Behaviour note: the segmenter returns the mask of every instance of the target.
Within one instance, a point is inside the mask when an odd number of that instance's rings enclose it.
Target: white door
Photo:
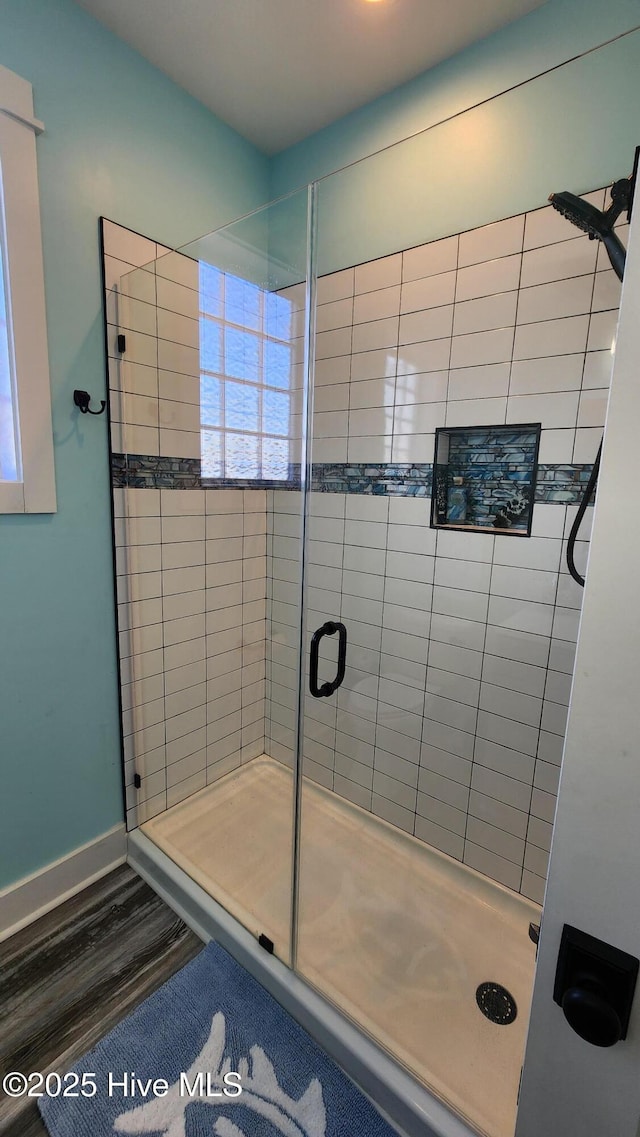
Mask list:
[[[563,924],[572,925],[636,957],[640,956],[640,201],[639,197],[629,240],[614,367],[566,739],[529,1032],[521,1088],[516,1137],[640,1137],[640,980],[633,1005],[627,1038],[607,1048],[592,1045],[574,1033],[552,995]]]

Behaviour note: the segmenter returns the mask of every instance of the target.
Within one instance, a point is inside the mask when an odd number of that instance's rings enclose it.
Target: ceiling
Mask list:
[[[265,153],[274,154],[401,84],[540,5],[544,0],[341,0],[85,0],[78,0],[80,5]]]

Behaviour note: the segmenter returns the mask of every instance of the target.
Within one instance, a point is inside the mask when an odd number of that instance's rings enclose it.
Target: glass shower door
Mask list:
[[[302,417],[306,382],[305,340],[309,229],[306,189],[176,251],[158,248],[156,260],[124,276],[111,310],[118,310],[112,334],[126,333],[126,349],[113,361],[122,452],[119,467],[125,495],[124,516],[118,522],[125,568],[121,588],[127,707],[141,686],[147,646],[134,624],[147,612],[138,602],[141,569],[153,568],[155,636],[153,738],[144,730],[144,707],[127,710],[125,747],[131,784],[128,790],[141,830],[281,959],[290,962],[294,800],[293,784],[300,635],[303,499]],[[153,394],[157,405],[154,430],[137,426]],[[153,541],[141,564],[139,541]]]
[[[463,147],[451,145],[451,133],[467,137],[468,125],[457,123],[383,152],[319,183],[314,391],[305,583],[305,688],[302,719],[296,967],[301,975],[476,1129],[490,1137],[512,1137],[535,962],[528,924],[539,923],[551,794],[540,795],[543,774],[552,788],[562,711],[547,704],[542,731],[543,693],[563,687],[547,674],[553,620],[559,639],[570,626],[567,612],[554,613],[565,505],[535,504],[536,542],[492,527],[500,502],[516,496],[528,452],[511,423],[523,423],[506,397],[512,364],[529,381],[531,365],[519,366],[520,343],[545,346],[525,331],[516,339],[516,315],[526,222],[533,243],[544,230],[545,218],[524,215],[464,233],[447,230],[436,214],[450,187],[463,185]],[[434,527],[431,510],[436,431],[447,426],[468,430],[478,455],[454,454],[470,468],[479,456],[488,467],[501,446],[512,447],[492,481],[481,519],[458,529]],[[434,170],[442,193],[430,186],[423,239],[408,224]],[[544,603],[529,603],[534,582]],[[471,399],[475,382],[486,400]],[[344,674],[339,654],[346,638]]]

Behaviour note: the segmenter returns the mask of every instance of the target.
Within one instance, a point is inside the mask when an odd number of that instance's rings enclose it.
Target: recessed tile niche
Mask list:
[[[530,536],[541,427],[540,423],[530,424],[444,428],[436,430],[431,525],[438,528],[453,528],[466,531],[496,531],[517,536]]]

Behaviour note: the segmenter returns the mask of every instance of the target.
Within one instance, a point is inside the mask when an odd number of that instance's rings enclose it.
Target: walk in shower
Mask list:
[[[165,249],[106,220],[103,224],[127,820],[284,962],[481,1134],[512,1137],[535,959],[529,924],[539,925],[582,594],[566,569],[563,549],[604,425],[620,286],[603,251],[544,203],[551,185],[534,185],[521,213],[500,217],[499,171],[471,201],[467,181],[469,139],[506,146],[514,93],[291,195],[178,251]],[[578,568],[585,572],[589,516],[575,548]],[[415,229],[419,200],[426,202],[423,229]],[[587,196],[600,209],[606,200],[603,188]]]

